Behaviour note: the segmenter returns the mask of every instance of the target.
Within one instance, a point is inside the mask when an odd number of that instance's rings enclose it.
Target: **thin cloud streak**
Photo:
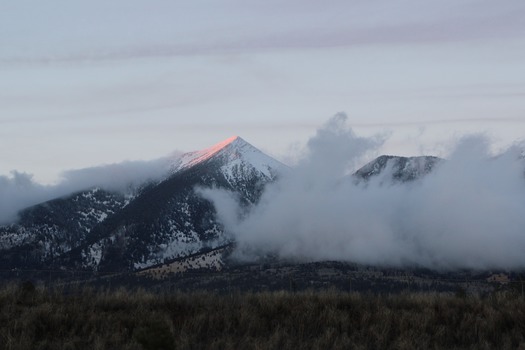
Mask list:
[[[409,126],[443,125],[458,124],[468,124],[470,125],[474,123],[501,124],[516,123],[521,124],[525,123],[525,119],[521,118],[506,118],[475,118],[453,119],[454,120],[448,119],[420,120],[416,121],[417,120],[397,121],[393,122],[383,121],[375,123],[368,123],[356,122],[352,121],[352,127],[386,127]]]
[[[521,39],[525,32],[525,27],[522,20],[525,14],[525,7],[520,1],[505,5],[485,3],[477,4],[467,11],[464,6],[444,1],[443,5],[430,7],[417,6],[419,2],[407,2],[401,6],[389,6],[394,13],[377,16],[373,11],[382,5],[372,6],[340,3],[328,13],[322,13],[312,19],[311,13],[296,14],[290,13],[296,21],[292,27],[288,17],[286,21],[272,13],[263,14],[251,13],[244,14],[253,16],[253,24],[233,20],[231,26],[245,29],[233,37],[224,23],[218,24],[213,40],[188,42],[172,39],[177,37],[176,32],[170,34],[170,27],[163,28],[161,32],[150,32],[151,39],[159,35],[166,38],[163,43],[152,43],[147,37],[137,40],[140,44],[127,44],[121,45],[116,41],[108,44],[104,38],[96,38],[87,48],[74,50],[68,53],[53,52],[51,48],[44,54],[14,54],[7,51],[0,56],[0,63],[7,65],[22,64],[86,63],[104,61],[187,56],[196,56],[253,53],[269,51],[306,50],[352,47],[367,45],[397,45],[455,43],[483,41]],[[276,29],[261,31],[259,25],[266,22]],[[372,23],[363,22],[360,17],[366,18],[367,14],[376,20]],[[200,38],[199,28],[191,28],[195,33],[195,37]],[[225,12],[233,17],[240,15],[230,8],[231,13]],[[214,24],[208,24],[212,30]],[[335,20],[327,21],[334,16]],[[412,12],[404,12],[410,8]]]

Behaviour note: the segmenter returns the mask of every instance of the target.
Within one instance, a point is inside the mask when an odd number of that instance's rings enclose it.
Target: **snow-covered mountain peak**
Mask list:
[[[243,164],[248,164],[253,168],[271,179],[275,176],[275,172],[283,170],[287,166],[268,156],[238,136],[233,136],[213,146],[200,151],[189,152],[181,156],[174,165],[173,172],[177,172],[205,162],[213,159],[221,162],[222,168],[225,172],[229,173],[231,168]]]
[[[236,144],[240,142],[246,142],[237,136],[234,136],[220,142],[213,146],[202,150],[190,152],[183,154],[177,161],[174,165],[174,171],[185,169],[208,160],[218,153],[222,151],[226,148],[230,148],[232,144]]]

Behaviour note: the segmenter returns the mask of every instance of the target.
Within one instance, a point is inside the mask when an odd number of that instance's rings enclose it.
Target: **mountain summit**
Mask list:
[[[269,179],[273,179],[277,171],[284,169],[285,165],[268,156],[238,136],[233,136],[206,149],[199,151],[191,152],[184,154],[174,162],[173,169],[173,173],[213,160],[223,162],[223,169],[230,178],[232,174],[231,170],[236,167],[247,165],[254,170],[258,171]]]
[[[203,150],[186,153],[182,155],[182,156],[175,165],[175,171],[190,167],[197,164],[208,160],[214,156],[218,154],[225,154],[225,155],[238,153],[238,150],[245,147],[256,149],[241,138],[237,136],[233,136],[213,146]]]

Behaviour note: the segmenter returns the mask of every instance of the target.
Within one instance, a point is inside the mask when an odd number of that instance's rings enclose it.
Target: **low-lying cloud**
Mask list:
[[[68,195],[72,193],[96,187],[102,188],[106,190],[125,193],[133,190],[145,182],[160,179],[168,173],[173,158],[179,155],[175,153],[171,156],[150,161],[132,161],[66,171],[61,174],[61,179],[56,185],[43,185],[36,182],[31,174],[16,171],[12,171],[9,175],[0,175],[0,224],[6,224],[16,221],[19,210],[53,199]]]
[[[439,269],[471,268],[476,269],[495,268],[512,269],[525,268],[525,165],[521,147],[515,146],[495,156],[491,153],[489,140],[482,136],[468,136],[459,141],[446,161],[440,162],[430,174],[412,182],[393,182],[387,171],[367,182],[359,182],[349,176],[366,156],[375,153],[382,142],[382,137],[364,138],[356,136],[347,124],[346,116],[340,113],[322,127],[306,146],[306,155],[294,170],[266,189],[259,203],[247,212],[243,211],[233,195],[219,190],[204,190],[204,195],[215,203],[219,219],[238,244],[237,255],[238,259],[250,259],[268,254],[276,254],[283,258],[302,260],[342,260],[368,264],[396,266],[417,266]]]

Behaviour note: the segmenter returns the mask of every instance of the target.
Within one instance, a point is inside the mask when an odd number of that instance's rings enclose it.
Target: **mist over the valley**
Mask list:
[[[61,174],[61,178],[56,184],[44,185],[36,182],[31,174],[16,171],[12,171],[9,175],[0,175],[0,225],[15,221],[20,210],[42,202],[68,195],[72,193],[96,187],[102,188],[109,191],[115,191],[125,193],[148,181],[159,179],[166,175],[174,158],[179,157],[177,152],[169,156],[149,161],[127,161],[118,163],[65,171]]]
[[[383,141],[381,137],[366,138],[355,136],[344,114],[338,114],[324,125],[307,143],[305,155],[294,170],[268,186],[258,204],[245,213],[232,194],[219,190],[201,190],[203,195],[215,203],[219,219],[238,244],[237,259],[248,259],[267,254],[276,254],[280,257],[301,260],[343,260],[375,265],[418,266],[436,269],[487,268],[515,269],[525,267],[525,163],[520,146],[514,146],[496,155],[491,153],[489,140],[482,136],[463,137],[454,147],[446,161],[439,162],[431,173],[415,181],[409,182],[393,181],[388,170],[366,182],[357,180],[349,175],[363,164],[364,159],[377,152]]]

